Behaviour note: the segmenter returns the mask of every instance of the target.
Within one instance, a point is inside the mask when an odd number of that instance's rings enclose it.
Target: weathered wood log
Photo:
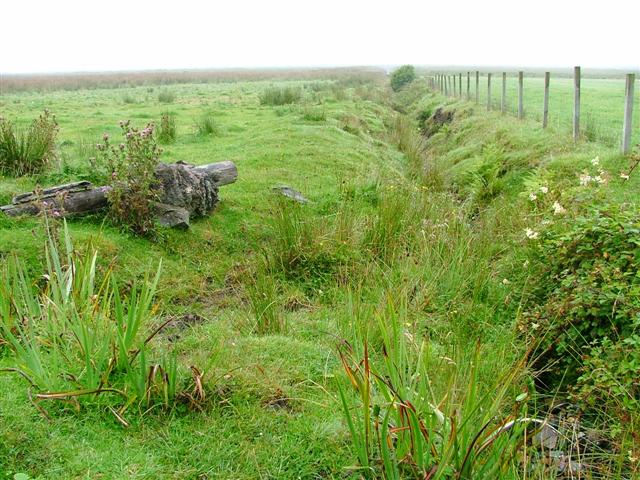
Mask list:
[[[195,166],[180,162],[172,164],[162,164],[155,170],[159,183],[161,201],[155,207],[159,222],[167,226],[189,227],[189,216],[202,216],[210,212],[218,200],[218,187],[236,182],[237,176],[237,168],[231,160],[206,165]],[[108,194],[112,187],[106,186],[95,187],[89,182],[77,182],[18,195],[13,198],[10,205],[0,206],[0,210],[9,216],[30,215],[37,215],[43,208],[55,215],[80,215],[98,211],[108,206]]]
[[[107,195],[111,188],[110,186],[94,187],[88,181],[85,189],[75,189],[74,185],[54,187],[56,191],[55,195],[41,195],[37,192],[27,193],[14,197],[14,203],[0,207],[0,211],[10,216],[37,215],[44,209],[58,215],[81,215],[101,210],[107,206]],[[16,198],[20,199],[15,203]]]

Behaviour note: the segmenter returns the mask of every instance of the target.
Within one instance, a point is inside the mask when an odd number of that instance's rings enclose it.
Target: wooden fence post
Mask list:
[[[522,119],[524,118],[523,95],[523,80],[524,72],[519,70],[518,75],[518,119]]]
[[[545,72],[544,81],[544,89],[543,112],[543,128],[547,128],[548,124],[549,97],[550,77],[550,72]]]
[[[580,66],[574,66],[574,98],[573,121],[573,137],[574,141],[578,141],[580,134],[580,94],[581,74],[581,70]]]
[[[622,153],[627,154],[631,149],[632,119],[633,115],[634,88],[635,86],[635,74],[631,73],[626,75],[625,100],[625,105],[623,129],[622,148]]]
[[[446,97],[448,94],[448,75],[445,75],[443,81],[444,79],[444,93]]]
[[[475,74],[475,87],[476,85],[475,94],[475,103],[478,104],[479,102],[479,71],[476,71]]]
[[[489,112],[492,108],[492,104],[491,106],[492,101],[491,88],[491,73],[487,73],[487,109]]]
[[[457,94],[456,77],[455,73],[452,77],[453,77],[453,96],[455,97]]]
[[[506,72],[502,72],[502,84],[501,105],[501,112],[503,115],[506,111]]]
[[[468,70],[467,75],[467,81],[466,92],[466,96],[467,100],[470,100],[470,73]]]
[[[462,73],[459,73],[459,97],[462,98]]]

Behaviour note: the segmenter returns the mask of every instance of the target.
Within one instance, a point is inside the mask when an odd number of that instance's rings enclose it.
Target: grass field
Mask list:
[[[48,419],[29,401],[28,384],[21,377],[0,371],[0,479],[22,472],[33,478],[274,478],[382,478],[385,451],[376,457],[374,444],[361,448],[347,418],[364,426],[372,410],[388,401],[381,381],[370,398],[363,389],[351,392],[345,365],[351,365],[354,379],[368,363],[397,388],[396,395],[411,402],[446,446],[447,437],[457,440],[440,452],[442,464],[469,467],[463,446],[473,449],[474,436],[517,409],[519,415],[544,413],[549,392],[537,395],[527,357],[531,338],[519,328],[533,270],[525,228],[537,229],[546,218],[526,197],[533,180],[540,182],[577,218],[587,203],[637,205],[638,175],[623,183],[619,176],[630,164],[606,138],[618,130],[622,109],[620,81],[590,80],[583,83],[584,111],[597,115],[599,134],[575,146],[565,128],[570,110],[569,80],[552,80],[551,131],[543,131],[535,120],[535,106],[543,102],[539,79],[526,80],[525,90],[527,119],[523,122],[427,92],[422,82],[394,95],[383,82],[346,80],[280,81],[275,85],[302,89],[300,101],[284,106],[260,105],[260,95],[275,83],[268,81],[169,85],[66,91],[2,93],[0,114],[25,126],[45,108],[55,113],[60,125],[60,163],[37,177],[0,178],[0,204],[8,203],[14,194],[37,187],[94,177],[88,162],[104,131],[117,138],[119,120],[128,119],[141,127],[169,112],[176,118],[177,140],[163,147],[163,160],[202,164],[232,159],[240,171],[237,183],[220,188],[221,202],[211,216],[194,222],[189,231],[162,230],[154,242],[124,233],[99,216],[68,220],[77,250],[90,244],[98,248],[101,269],[112,263],[123,284],[141,278],[163,261],[154,327],[171,316],[196,320],[158,335],[154,353],[176,352],[181,372],[194,365],[205,371],[206,402],[198,410],[179,406],[167,411],[130,407],[125,429],[108,410],[106,400],[85,403],[78,412],[65,403],[39,403],[49,414]],[[598,467],[591,478],[630,478],[639,471],[628,459],[639,452],[637,404],[624,421],[606,409],[592,427],[611,439],[612,447],[590,460]],[[43,274],[45,233],[40,218],[0,219],[0,263],[16,253],[36,279]],[[490,462],[479,459],[475,478],[564,478],[541,461],[522,474],[520,454],[514,454],[489,473]],[[456,110],[455,120],[426,141],[416,128],[417,114],[443,106]],[[592,197],[578,190],[579,176],[597,155],[612,179]],[[256,307],[263,296],[282,326],[276,332],[260,333]],[[282,183],[299,190],[311,201],[305,206],[289,204],[271,190]],[[482,182],[483,166],[498,161],[504,170],[500,178]],[[14,353],[0,343],[0,368],[15,366]],[[437,421],[442,411],[459,429],[442,435]],[[199,134],[198,123],[211,117],[216,127],[211,135]],[[416,465],[404,465],[400,478],[419,478]],[[454,471],[443,467],[434,478],[454,478]],[[168,90],[173,101],[161,102],[159,95]],[[515,80],[510,79],[509,98],[514,99]]]
[[[612,147],[619,147],[622,135],[625,94],[625,80],[617,78],[583,78],[581,84],[581,131],[586,138],[592,141],[598,141]],[[560,133],[564,134],[572,132],[573,99],[573,78],[556,77],[552,75],[550,85],[549,116],[549,127]],[[544,89],[544,78],[539,76],[524,77],[524,103],[525,115],[542,123],[542,112]],[[512,115],[517,116],[517,74],[509,73],[507,77],[507,111]],[[495,110],[500,110],[501,104],[502,80],[501,73],[494,72],[492,76],[492,105]],[[480,105],[487,106],[487,78],[484,74],[480,80]],[[640,100],[636,94],[633,122],[637,127],[640,121]],[[640,142],[640,130],[636,127],[631,140],[636,144]],[[472,73],[470,90],[472,99],[475,99],[475,78]],[[463,94],[466,94],[466,71],[463,75]]]

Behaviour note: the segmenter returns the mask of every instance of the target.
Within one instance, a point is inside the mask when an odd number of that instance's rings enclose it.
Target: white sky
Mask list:
[[[0,73],[11,73],[193,68],[412,64],[423,65],[496,65],[567,67],[580,64],[584,66],[640,68],[640,0],[436,0],[413,1],[401,0],[318,0],[314,1],[190,0],[106,0],[0,0]]]

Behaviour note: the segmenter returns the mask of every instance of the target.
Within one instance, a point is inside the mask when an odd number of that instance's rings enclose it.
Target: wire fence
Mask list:
[[[640,144],[640,112],[635,94],[636,74],[627,73],[624,78],[583,78],[581,67],[574,67],[573,78],[552,77],[551,72],[544,72],[543,76],[525,76],[524,71],[495,73],[475,71],[455,72],[433,72],[427,77],[429,88],[451,97],[463,98],[504,114],[513,115],[520,119],[532,118],[541,123],[543,127],[570,132],[575,140],[582,138],[592,141],[598,141],[614,146],[618,146],[624,154],[629,153],[635,144]]]

